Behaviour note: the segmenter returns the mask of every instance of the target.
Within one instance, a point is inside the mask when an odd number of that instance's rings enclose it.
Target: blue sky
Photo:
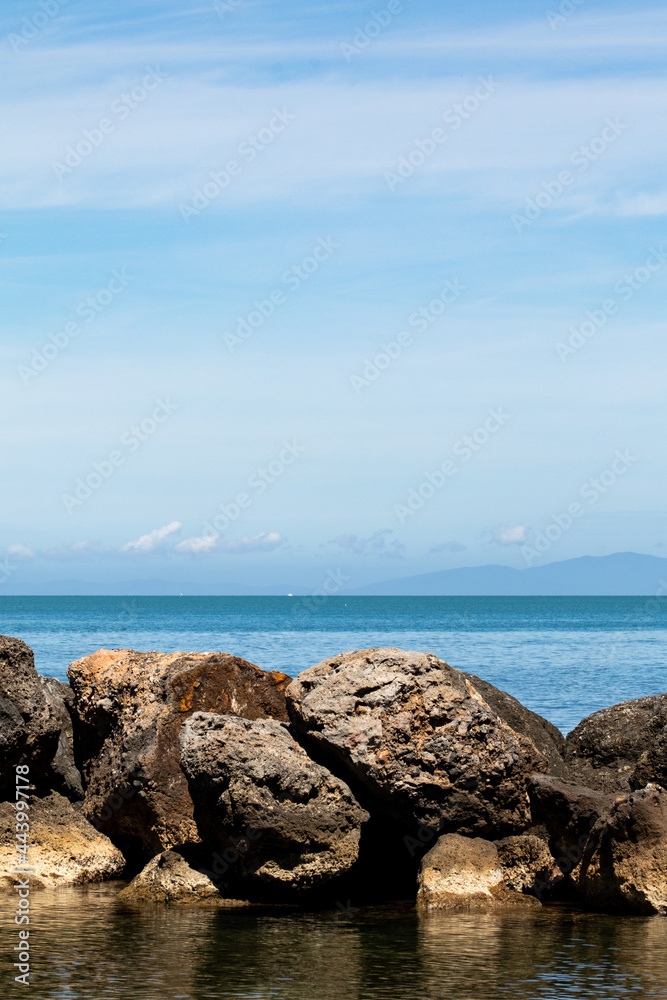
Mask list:
[[[606,2],[348,2],[95,3],[5,2],[0,23],[5,165],[0,182],[3,365],[0,380],[3,445],[0,593],[46,592],[70,579],[106,591],[139,580],[161,580],[170,588],[224,593],[232,584],[320,588],[328,572],[343,572],[347,586],[450,567],[498,562],[516,566],[628,550],[665,555],[664,385],[667,188],[665,184],[667,9]],[[543,555],[526,554],[540,534],[577,502],[583,511]]]

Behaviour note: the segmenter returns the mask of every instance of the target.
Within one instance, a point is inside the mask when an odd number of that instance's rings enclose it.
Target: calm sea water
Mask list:
[[[455,667],[477,674],[510,693],[566,732],[592,711],[624,700],[667,691],[667,601],[631,598],[330,597],[317,607],[309,599],[280,597],[100,597],[0,597],[0,632],[22,638],[35,650],[38,672],[65,679],[68,663],[101,648],[171,651],[226,651],[250,660],[264,669],[279,669],[291,675],[341,651],[391,645],[410,650],[431,651]]]
[[[110,885],[33,894],[31,904],[32,985],[29,989],[12,981],[11,959],[10,902],[6,894],[0,901],[3,995],[11,1000],[29,995],[44,1000],[193,1000],[232,998],[252,1000],[629,1000],[665,997],[667,989],[667,921],[663,918],[613,918],[546,908],[535,913],[435,914],[421,919],[409,906],[361,909],[348,915],[338,911],[314,913],[239,913],[159,908],[128,912],[116,903],[117,888]]]

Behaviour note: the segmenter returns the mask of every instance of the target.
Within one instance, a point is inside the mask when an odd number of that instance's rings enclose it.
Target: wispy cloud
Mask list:
[[[200,536],[185,539],[176,545],[176,551],[194,554],[203,554],[213,551],[218,545],[220,541],[220,536],[216,534]]]
[[[246,536],[236,540],[224,540],[220,534],[212,534],[185,539],[176,546],[177,552],[199,555],[206,554],[216,550],[236,554],[271,551],[282,545],[285,541],[284,536],[277,532],[266,532],[253,536]]]
[[[467,546],[455,541],[450,541],[431,546],[429,550],[429,554],[437,554],[446,552],[451,553],[460,553],[467,550]]]
[[[226,542],[222,543],[222,547],[226,552],[241,554],[262,551],[271,551],[279,547],[285,540],[283,536],[277,532],[269,532],[250,537],[244,537],[238,540]]]
[[[370,537],[365,538],[351,534],[342,534],[330,540],[327,544],[352,555],[371,556],[377,556],[387,558],[404,558],[406,547],[396,539],[388,537],[394,534],[392,529],[378,529]]]
[[[144,535],[135,541],[129,542],[122,546],[121,551],[123,552],[150,553],[161,547],[165,539],[182,528],[182,522],[174,521],[169,524]]]
[[[30,559],[35,557],[35,553],[33,550],[21,543],[17,543],[9,546],[6,550],[7,555],[20,559]]]

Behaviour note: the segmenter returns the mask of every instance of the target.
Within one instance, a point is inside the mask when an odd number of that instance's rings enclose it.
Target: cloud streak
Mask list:
[[[169,524],[141,536],[135,541],[130,541],[121,547],[121,552],[132,552],[142,554],[150,553],[162,547],[165,540],[171,535],[181,530],[182,526],[181,522],[174,521]]]

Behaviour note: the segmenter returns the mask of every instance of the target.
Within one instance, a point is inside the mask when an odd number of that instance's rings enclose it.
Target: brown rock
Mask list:
[[[501,836],[524,831],[531,822],[526,786],[530,774],[547,769],[547,762],[529,739],[513,730],[492,710],[469,680],[433,655],[392,649],[373,649],[341,654],[304,671],[290,684],[287,693],[289,714],[301,740],[328,761],[332,769],[349,781],[362,785],[372,811],[381,810],[409,829],[419,824],[438,831]]]
[[[606,816],[601,817],[591,833],[579,874],[578,885],[587,903],[606,910],[611,909],[628,913],[667,915],[667,793],[661,786],[650,784],[645,788],[618,798]]]
[[[224,899],[214,881],[197,867],[197,860],[186,848],[163,852],[151,859],[145,867],[118,896],[118,901],[126,903],[148,903],[168,905],[193,905],[200,904],[230,907],[251,905],[243,901]]]
[[[361,827],[370,817],[359,805],[346,784],[312,760],[294,739],[285,725],[273,720],[248,720],[235,717],[199,713],[186,722],[181,735],[182,752],[181,763],[188,778],[196,815],[202,834],[222,846],[222,858],[229,858],[229,878],[256,886],[293,891],[316,889],[348,872],[358,857]]]
[[[495,842],[505,883],[510,890],[532,895],[541,900],[562,879],[562,874],[556,865],[546,842],[534,835],[525,834],[512,836]]]
[[[108,838],[92,827],[75,807],[59,793],[53,792],[47,796],[31,798],[29,808],[30,824],[28,851],[29,864],[35,871],[30,877],[30,885],[35,888],[76,885],[102,881],[119,875],[125,867],[125,858]],[[0,887],[11,888],[17,880],[13,870],[17,867],[16,810],[11,802],[0,803]]]
[[[610,792],[624,792],[641,787],[649,781],[667,785],[667,693],[628,701],[594,713],[582,721],[566,738],[564,758],[579,783],[594,789]]]
[[[143,653],[130,650],[101,650],[70,665],[69,674],[75,700],[75,741],[85,783],[84,814],[126,849],[152,854],[199,838],[186,780],[179,766],[179,732],[185,720],[196,711],[223,712],[253,718],[286,718],[284,689],[290,678],[278,672],[267,673],[243,660],[225,653]]]
[[[420,908],[435,909],[480,908],[484,909],[510,905],[540,906],[536,899],[511,890],[505,880],[496,844],[480,838],[471,839],[454,834],[441,836],[436,844],[423,858],[418,879],[417,903]]]

